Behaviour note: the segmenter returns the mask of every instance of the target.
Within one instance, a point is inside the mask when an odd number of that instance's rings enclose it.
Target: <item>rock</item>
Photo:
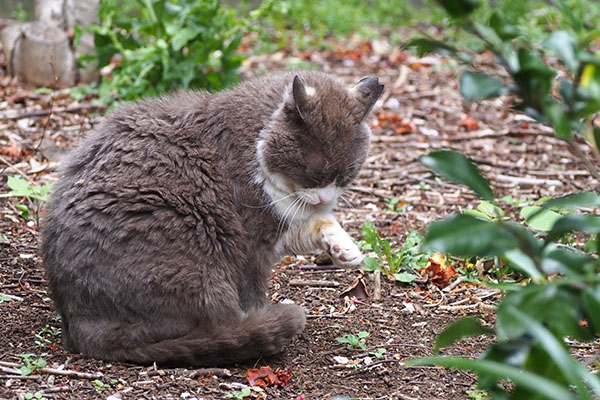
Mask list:
[[[72,51],[69,46],[69,40],[67,34],[62,29],[37,22],[14,24],[2,30],[0,37],[3,43],[9,71],[13,75],[17,76],[20,80],[41,86],[54,87],[55,77],[58,78],[57,86],[62,87],[72,86],[76,83],[75,62]]]

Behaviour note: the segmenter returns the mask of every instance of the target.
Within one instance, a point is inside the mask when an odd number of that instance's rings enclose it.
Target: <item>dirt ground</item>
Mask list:
[[[276,266],[269,286],[272,301],[291,300],[307,309],[308,327],[280,355],[222,369],[165,369],[91,360],[65,350],[55,329],[61,327],[46,291],[46,283],[37,250],[39,237],[35,221],[22,219],[13,199],[1,198],[0,205],[0,297],[0,374],[0,399],[50,398],[63,399],[221,399],[238,394],[247,385],[246,370],[263,366],[290,371],[288,385],[253,388],[248,398],[269,399],[466,399],[474,388],[475,377],[467,373],[435,367],[405,367],[407,359],[431,354],[434,338],[448,324],[460,316],[473,315],[486,324],[494,324],[494,306],[502,294],[482,284],[464,280],[442,290],[424,279],[412,284],[395,283],[381,277],[381,297],[350,302],[339,295],[361,274],[355,270],[339,270],[331,266],[316,266],[311,255],[295,255]],[[563,143],[553,138],[551,130],[510,110],[510,97],[470,104],[463,102],[457,91],[457,65],[450,60],[437,57],[420,58],[380,41],[366,42],[351,40],[330,46],[336,50],[279,52],[247,58],[242,71],[245,77],[269,71],[308,65],[340,76],[351,84],[368,75],[377,75],[387,87],[370,120],[373,130],[371,154],[358,179],[345,195],[347,202],[340,202],[337,214],[342,224],[356,239],[360,239],[363,221],[374,221],[381,235],[391,241],[395,249],[402,245],[409,230],[423,231],[428,223],[478,204],[476,198],[464,188],[438,179],[416,160],[419,156],[437,148],[454,148],[469,155],[491,181],[497,194],[530,199],[599,187]],[[65,152],[96,124],[102,113],[88,103],[71,100],[66,89],[42,94],[8,77],[5,66],[0,61],[0,193],[8,193],[7,176],[23,175],[38,184],[58,180],[56,166]],[[442,353],[476,356],[492,338],[482,337],[461,342]],[[48,366],[25,377],[16,372],[13,363],[24,364],[22,354],[42,354]],[[336,338],[368,331],[364,349],[349,349]],[[375,287],[373,274],[366,273],[364,280],[371,293]],[[481,55],[483,68],[494,69],[493,60]],[[385,200],[399,198],[397,209],[390,210]],[[591,151],[585,144],[580,143],[583,152]],[[594,350],[584,346],[575,351]]]

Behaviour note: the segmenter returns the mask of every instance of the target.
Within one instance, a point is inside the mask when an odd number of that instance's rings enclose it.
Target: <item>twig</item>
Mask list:
[[[290,286],[299,286],[322,287],[339,287],[341,283],[334,281],[326,281],[308,280],[292,279],[289,283]]]
[[[23,298],[18,296],[2,293],[0,293],[0,297],[7,297],[11,299],[12,300],[19,301],[23,301]]]
[[[377,301],[381,299],[381,271],[377,270],[375,270],[373,274],[374,287],[373,294],[373,301]]]
[[[449,285],[443,289],[443,292],[449,292],[455,288],[457,286],[465,279],[464,276],[459,276],[456,280]]]
[[[58,83],[58,77],[55,70],[53,59],[53,55],[49,54],[50,59],[49,62],[54,78],[54,84],[53,90],[50,96],[50,111],[45,121],[40,139],[37,145],[34,150],[37,152],[41,146],[43,142],[45,135],[54,111],[55,95],[57,89]]]
[[[18,168],[16,167],[7,160],[4,157],[0,156],[0,162],[1,162],[7,165],[9,169],[12,169],[21,175],[30,183],[34,182],[29,178],[28,178],[26,174]]]
[[[526,185],[530,186],[547,185],[551,185],[559,187],[563,187],[563,183],[561,181],[549,179],[544,179],[525,177],[517,177],[500,174],[498,174],[494,177],[499,181],[508,182],[517,185]]]
[[[0,375],[0,379],[10,379],[29,380],[35,380],[37,381],[42,379],[42,377],[38,375],[25,375],[27,376],[21,375],[14,375],[10,374],[12,375]]]
[[[309,319],[322,318],[344,318],[348,318],[348,316],[347,315],[333,314],[321,314],[317,315],[313,314],[309,314],[305,317]]]
[[[99,378],[103,376],[103,374],[99,372],[93,373],[77,372],[79,371],[57,369],[55,368],[44,367],[36,369],[36,372],[57,375],[68,376],[73,378],[84,379],[95,379]],[[13,368],[19,368],[22,366],[16,363],[0,361],[0,369],[2,365],[3,366]],[[19,373],[21,372],[17,370]]]
[[[42,117],[47,116],[51,114],[74,113],[81,111],[98,110],[103,110],[107,107],[103,105],[96,105],[88,104],[90,105],[77,106],[68,108],[64,108],[52,110],[41,110],[26,112],[20,114],[16,114],[6,113],[3,115],[0,114],[0,119],[11,120],[18,120],[26,118],[37,117]]]

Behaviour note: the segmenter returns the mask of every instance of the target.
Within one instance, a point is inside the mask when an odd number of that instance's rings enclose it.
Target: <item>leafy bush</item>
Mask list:
[[[567,141],[576,157],[581,158],[595,178],[600,179],[600,172],[596,164],[600,159],[600,127],[593,125],[594,116],[600,109],[600,56],[588,50],[594,40],[600,38],[600,30],[583,22],[562,0],[558,0],[563,22],[569,29],[547,32],[542,43],[536,43],[526,35],[523,29],[510,23],[502,14],[494,11],[486,22],[479,22],[470,16],[480,2],[476,0],[443,0],[442,4],[446,10],[466,32],[480,39],[484,47],[495,55],[496,59],[511,78],[510,83],[499,77],[471,70],[464,72],[460,79],[460,91],[466,100],[485,99],[508,93],[516,95],[519,100],[515,108],[543,123],[553,127],[557,138]],[[416,47],[421,54],[435,51],[456,57],[474,68],[470,54],[445,42],[428,38],[418,38],[409,42],[408,46]],[[592,145],[594,160],[588,159],[574,142],[576,134],[584,138]],[[565,71],[559,73],[550,66],[551,56],[557,56]]]
[[[464,337],[494,332],[498,340],[477,359],[454,357],[432,357],[414,360],[413,365],[434,364],[472,370],[479,374],[478,387],[489,392],[494,398],[511,399],[573,399],[573,388],[580,399],[590,399],[600,394],[600,379],[571,356],[563,337],[584,341],[593,341],[600,332],[600,262],[596,256],[571,246],[557,244],[557,239],[570,232],[593,236],[593,242],[600,243],[600,216],[587,213],[575,213],[557,218],[543,239],[517,223],[501,218],[491,219],[463,213],[433,224],[427,230],[424,247],[461,256],[496,257],[528,278],[529,284],[506,284],[496,286],[508,292],[498,306],[495,331],[483,326],[473,318],[459,320],[452,324],[437,338],[435,351]],[[421,162],[442,176],[466,185],[498,209],[492,189],[476,168],[465,156],[452,151],[438,151],[422,157]],[[595,192],[582,192],[546,201],[529,219],[540,218],[544,211],[551,209],[568,209],[573,211],[600,207],[600,194]],[[498,383],[506,379],[511,382],[511,388]]]
[[[174,89],[203,88],[217,91],[239,80],[238,69],[243,58],[236,53],[242,38],[241,24],[234,17],[232,12],[224,9],[218,0],[136,0],[132,2],[120,2],[116,0],[101,1],[99,13],[99,23],[77,33],[90,32],[94,34],[95,49],[93,54],[82,56],[81,62],[98,61],[98,68],[104,68],[105,73],[97,90],[101,100],[109,103],[117,99],[134,100],[142,96],[153,95]]]

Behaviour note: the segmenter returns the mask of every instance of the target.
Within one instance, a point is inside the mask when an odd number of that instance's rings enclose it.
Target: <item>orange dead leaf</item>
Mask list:
[[[0,154],[5,155],[13,159],[20,159],[28,155],[27,151],[17,146],[13,143],[12,143],[8,146],[7,146],[0,148]]]
[[[263,366],[258,369],[248,369],[246,374],[246,378],[248,382],[251,386],[285,386],[291,377],[291,370],[287,369],[284,370],[280,369],[273,371],[270,366]]]
[[[403,134],[417,131],[413,123],[402,118],[399,114],[391,112],[381,112],[377,114],[377,127],[391,127],[396,134]]]
[[[478,122],[473,118],[469,116],[465,116],[459,123],[459,126],[464,128],[468,131],[473,131],[478,129]]]
[[[431,282],[437,286],[442,287],[447,286],[450,282],[451,278],[457,275],[456,271],[452,265],[446,265],[445,262],[444,257],[442,253],[436,253],[430,258],[428,264],[424,267]]]

